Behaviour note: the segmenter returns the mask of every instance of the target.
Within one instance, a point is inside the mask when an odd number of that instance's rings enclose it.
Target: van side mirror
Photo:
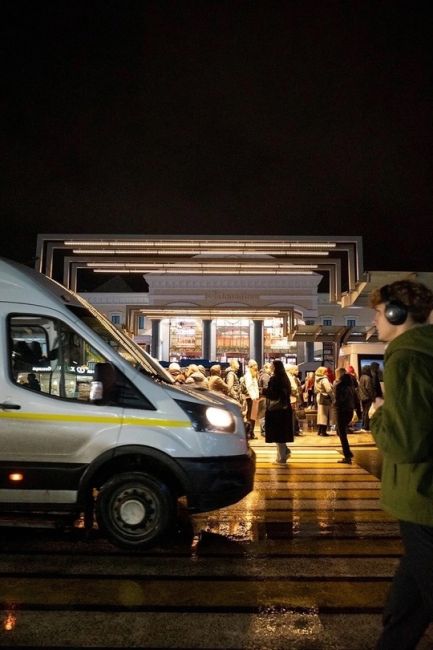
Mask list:
[[[92,402],[99,401],[97,400],[102,400],[103,396],[103,383],[100,381],[92,381],[90,384],[90,389],[89,400]]]

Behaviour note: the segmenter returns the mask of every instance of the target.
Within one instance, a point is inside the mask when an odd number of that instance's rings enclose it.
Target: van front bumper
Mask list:
[[[247,455],[223,457],[177,459],[189,479],[190,488],[186,493],[188,509],[193,512],[205,512],[230,505],[242,499],[253,490],[256,460],[254,451],[250,448]]]

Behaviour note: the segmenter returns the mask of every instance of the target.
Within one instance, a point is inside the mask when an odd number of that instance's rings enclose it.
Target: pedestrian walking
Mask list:
[[[351,451],[347,436],[349,425],[352,420],[356,402],[354,385],[351,377],[343,367],[336,370],[336,379],[334,386],[335,399],[334,403],[336,426],[337,435],[339,436],[344,457],[339,463],[351,464],[353,455]]]
[[[290,403],[291,386],[283,364],[281,360],[273,360],[272,365],[273,373],[269,381],[268,387],[263,390],[263,394],[266,398],[265,425],[265,439],[266,443],[276,443],[277,451],[276,464],[285,464],[291,453],[286,443],[294,441],[292,414],[292,409]]]
[[[380,340],[387,343],[384,362],[384,399],[378,396],[374,403],[376,410],[371,419],[370,427],[376,442],[383,455],[381,501],[383,508],[399,519],[404,553],[394,578],[383,616],[383,631],[376,646],[377,650],[414,650],[433,618],[433,325],[427,323],[433,307],[433,293],[421,283],[403,279],[376,290],[371,296],[371,304],[375,311],[374,321]]]

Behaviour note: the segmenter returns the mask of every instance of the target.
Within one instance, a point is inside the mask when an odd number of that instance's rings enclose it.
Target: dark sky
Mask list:
[[[432,32],[433,2],[389,0],[197,1],[143,1],[16,0],[2,3],[3,86],[1,96],[3,134],[0,253],[26,262],[34,255],[37,232],[153,234],[312,235],[363,235],[365,269],[431,270],[433,209],[433,45]]]

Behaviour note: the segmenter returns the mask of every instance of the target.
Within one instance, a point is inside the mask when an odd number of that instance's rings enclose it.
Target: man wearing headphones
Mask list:
[[[375,290],[369,300],[376,313],[374,321],[380,340],[388,343],[385,354],[384,377],[384,398],[375,399],[376,411],[371,420],[371,430],[377,444],[383,455],[381,501],[383,508],[399,519],[401,534],[405,553],[396,572],[383,615],[383,632],[376,646],[377,650],[414,650],[433,618],[433,324],[427,324],[433,307],[433,293],[425,286],[417,282],[402,280]]]

